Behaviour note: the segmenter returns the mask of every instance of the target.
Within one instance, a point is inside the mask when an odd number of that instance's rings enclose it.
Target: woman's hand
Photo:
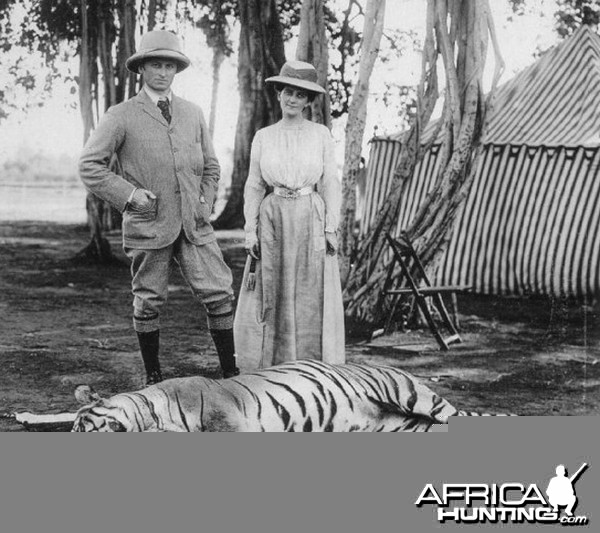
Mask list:
[[[338,243],[337,234],[334,232],[325,232],[327,254],[332,255],[336,255],[338,248]]]
[[[254,234],[252,235],[247,235],[245,245],[246,252],[254,259],[259,260],[260,258],[260,243],[258,237]]]

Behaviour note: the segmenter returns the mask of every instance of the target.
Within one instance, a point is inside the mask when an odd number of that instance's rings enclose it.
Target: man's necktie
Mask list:
[[[171,116],[169,108],[169,101],[170,100],[167,99],[163,100],[158,100],[157,105],[166,121],[169,123],[171,122]]]

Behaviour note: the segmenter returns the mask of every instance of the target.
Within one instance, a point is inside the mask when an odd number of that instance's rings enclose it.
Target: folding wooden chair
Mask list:
[[[455,324],[448,314],[442,297],[443,293],[451,295],[471,289],[467,286],[433,286],[429,280],[425,270],[413,246],[405,236],[395,240],[388,232],[386,238],[392,249],[394,256],[390,269],[390,276],[393,276],[395,265],[399,263],[402,274],[395,281],[395,288],[384,291],[386,295],[392,295],[395,300],[393,306],[394,310],[401,295],[412,295],[426,320],[431,331],[442,350],[449,350],[450,345],[463,342]],[[444,339],[429,309],[427,298],[431,298],[438,311],[444,326],[449,331],[450,335]],[[412,273],[424,282],[422,286],[417,285]],[[390,315],[390,321],[394,313],[393,311]]]

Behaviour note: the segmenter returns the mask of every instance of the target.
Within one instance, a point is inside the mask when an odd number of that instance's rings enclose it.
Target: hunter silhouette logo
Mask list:
[[[517,482],[497,484],[471,483],[444,483],[439,490],[431,482],[425,486],[415,503],[418,508],[428,504],[437,506],[437,518],[440,523],[451,522],[468,524],[495,523],[559,523],[563,525],[586,525],[590,522],[587,516],[574,516],[573,512],[577,504],[577,499],[574,488],[575,482],[589,466],[584,462],[572,476],[567,477],[567,471],[564,465],[558,465],[555,469],[556,474],[549,482],[545,493],[534,483],[527,485]],[[564,507],[564,516],[560,515]]]
[[[585,463],[569,478],[566,477],[566,470],[564,465],[558,465],[555,470],[556,476],[550,480],[546,493],[548,497],[548,501],[556,513],[560,507],[566,507],[565,514],[570,517],[573,516],[573,511],[577,502],[573,484],[578,477],[587,467],[587,463]]]

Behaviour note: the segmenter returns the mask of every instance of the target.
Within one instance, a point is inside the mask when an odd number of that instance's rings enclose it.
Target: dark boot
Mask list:
[[[149,386],[160,382],[163,380],[160,367],[159,358],[159,329],[151,332],[137,332],[140,349],[146,372],[146,385]]]
[[[223,379],[226,379],[240,375],[240,371],[236,366],[233,370],[228,372],[224,371],[223,372]]]
[[[211,329],[210,332],[214,342],[218,355],[224,379],[236,376],[240,374],[240,370],[236,367],[234,342],[233,329],[227,329],[223,330]]]

